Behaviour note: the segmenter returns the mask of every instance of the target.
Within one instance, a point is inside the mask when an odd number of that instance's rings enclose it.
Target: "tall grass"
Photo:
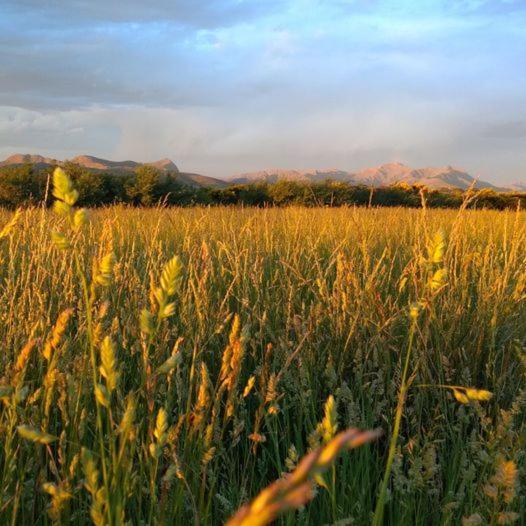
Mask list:
[[[300,467],[300,457],[322,451],[342,428],[383,429],[383,438],[341,456],[325,474],[312,470],[314,485],[301,487],[311,493],[292,494],[282,524],[368,524],[375,520],[377,524],[487,524],[524,523],[526,504],[519,484],[525,468],[526,214],[518,212],[381,209],[133,209],[113,207],[84,214],[73,208],[72,188],[63,187],[57,214],[38,209],[24,211],[4,230],[0,240],[0,398],[0,520],[2,524],[189,524],[218,524],[248,516],[249,502],[267,485]],[[443,232],[443,254],[434,267],[429,251],[437,232]],[[463,387],[489,390],[495,395],[482,404],[479,396]],[[13,217],[9,212],[0,212],[0,229]]]

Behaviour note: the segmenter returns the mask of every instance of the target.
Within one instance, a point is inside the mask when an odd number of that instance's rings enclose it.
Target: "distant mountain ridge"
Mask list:
[[[519,182],[503,187],[498,187],[488,182],[475,178],[465,171],[451,166],[439,167],[413,168],[398,162],[388,163],[354,172],[336,169],[315,170],[271,169],[245,173],[229,177],[224,180],[194,173],[181,172],[175,163],[167,158],[153,162],[143,163],[129,160],[121,161],[112,161],[88,155],[80,155],[71,159],[62,161],[39,155],[15,154],[0,162],[0,167],[30,163],[42,168],[49,166],[63,165],[67,162],[71,162],[90,170],[111,172],[117,175],[132,172],[141,166],[148,165],[170,174],[181,183],[196,187],[212,187],[221,188],[235,184],[244,184],[265,182],[271,184],[284,180],[308,183],[330,180],[374,187],[388,186],[399,183],[416,184],[424,185],[432,189],[458,189],[465,190],[473,185],[478,189],[490,189],[496,191],[526,191],[526,182]]]
[[[93,171],[104,171],[119,174],[132,172],[142,165],[152,166],[166,173],[170,174],[180,183],[195,187],[226,187],[228,183],[218,179],[194,173],[181,172],[175,163],[171,160],[166,158],[154,162],[144,163],[129,160],[121,161],[112,161],[88,155],[80,155],[70,159],[62,161],[38,155],[22,154],[15,154],[0,162],[0,167],[32,163],[42,168],[50,166],[62,166],[67,163],[70,162]]]
[[[13,154],[0,163],[0,167],[4,166],[29,163],[38,164],[51,164],[49,165],[60,163],[56,159],[40,156],[42,155],[22,154]]]
[[[57,165],[61,165],[70,162],[89,169],[100,170],[127,170],[132,171],[144,164],[153,166],[161,170],[168,171],[179,172],[178,167],[169,159],[162,159],[158,161],[150,163],[142,163],[130,160],[120,161],[112,161],[88,155],[80,155],[70,159],[63,160],[63,161],[39,155],[23,154],[15,154],[0,162],[0,166],[4,166],[27,163]]]
[[[526,182],[515,182],[511,184],[510,183],[509,187],[511,190],[521,192],[526,192]]]
[[[351,172],[334,169],[324,170],[286,170],[280,169],[268,170],[246,173],[232,177],[229,181],[238,184],[261,182],[275,183],[281,180],[304,182],[312,182],[330,179],[337,181],[347,182],[351,184],[371,186],[387,186],[398,183],[421,184],[433,189],[467,189],[473,184],[479,189],[486,188],[498,191],[505,190],[488,182],[476,179],[466,172],[449,166],[436,168],[431,167],[415,169],[401,163],[388,163],[377,167],[369,168],[355,172]]]
[[[349,181],[349,172],[336,169],[318,170],[303,170],[272,169],[270,170],[264,170],[242,174],[228,178],[228,182],[236,184],[244,184],[258,182],[265,182],[271,184],[275,183],[281,180],[285,180],[301,182],[315,182],[328,180],[343,181]]]

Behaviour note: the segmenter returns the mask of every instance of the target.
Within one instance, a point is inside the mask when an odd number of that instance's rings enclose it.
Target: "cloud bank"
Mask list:
[[[526,31],[526,5],[523,1],[441,0],[402,1],[346,0],[214,0],[203,2],[188,0],[117,3],[97,0],[46,1],[6,0],[0,5],[0,156],[22,151],[62,157],[85,153],[116,159],[152,160],[170,156],[185,170],[220,176],[272,166],[303,168],[339,167],[347,170],[390,161],[401,161],[416,165],[455,164],[499,184],[526,177]]]

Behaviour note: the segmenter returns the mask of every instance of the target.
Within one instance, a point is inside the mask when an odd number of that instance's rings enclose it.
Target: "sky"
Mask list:
[[[402,162],[415,167],[452,165],[495,183],[526,181],[526,0],[126,0],[0,0],[0,159],[14,153],[37,153],[61,159],[84,153],[115,160],[151,161],[168,156],[183,170],[219,177],[268,168],[337,168],[351,171],[388,162]]]

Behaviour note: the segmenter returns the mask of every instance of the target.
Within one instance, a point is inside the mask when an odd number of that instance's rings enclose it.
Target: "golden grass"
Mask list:
[[[55,184],[56,214],[38,208],[13,215],[0,211],[0,294],[1,382],[0,516],[3,523],[144,524],[222,524],[259,524],[246,518],[256,509],[273,519],[281,511],[283,524],[370,524],[376,506],[376,524],[503,524],[519,520],[526,512],[519,482],[524,465],[524,350],[526,346],[526,213],[518,212],[381,209],[236,209],[232,208],[138,209],[112,207],[87,213],[74,208],[75,194],[67,180]],[[371,438],[377,435],[337,429],[383,429],[385,438],[336,459],[337,453],[353,444],[349,433]],[[328,449],[327,475],[313,468]],[[297,486],[290,483],[299,471],[303,475]]]

